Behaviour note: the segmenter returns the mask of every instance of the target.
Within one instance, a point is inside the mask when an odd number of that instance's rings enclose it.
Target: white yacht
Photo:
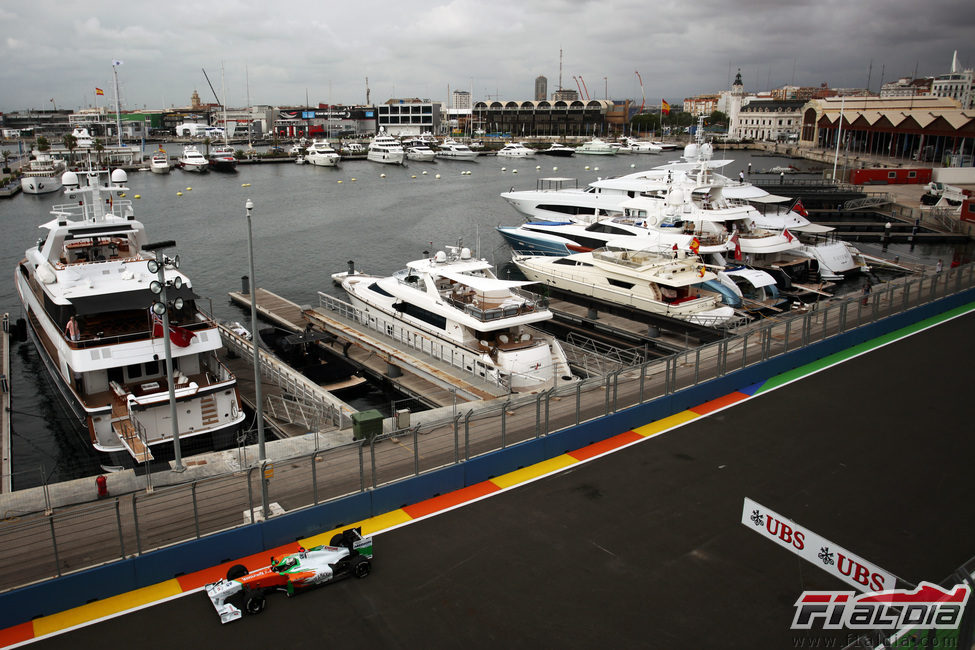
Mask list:
[[[27,194],[42,194],[58,191],[61,187],[61,174],[66,170],[66,165],[62,160],[56,159],[46,152],[35,151],[32,159],[24,169],[21,179],[21,188]]]
[[[164,268],[174,374],[168,377],[163,326],[150,309],[156,298],[158,268],[143,224],[135,219],[131,201],[124,198],[126,173],[117,169],[101,184],[108,171],[66,172],[61,179],[70,203],[53,206],[54,219],[40,226],[43,235],[16,266],[15,281],[30,334],[48,371],[90,437],[95,450],[109,455],[111,465],[147,462],[155,455],[170,455],[173,445],[169,392],[170,380],[175,394],[181,448],[230,444],[245,416],[238,399],[235,375],[216,358],[222,343],[217,323],[198,307],[190,279],[178,270],[179,258],[167,259]]]
[[[653,314],[687,321],[706,326],[718,326],[735,317],[734,307],[719,304],[722,297],[704,284],[718,278],[698,256],[688,255],[681,250],[676,253],[609,247],[586,253],[577,253],[563,257],[514,255],[513,261],[525,277],[560,291],[589,297]]]
[[[305,148],[306,152],[303,157],[304,162],[317,166],[330,167],[337,166],[341,158],[340,154],[325,140],[316,140]]]
[[[499,157],[516,158],[523,158],[534,157],[536,153],[534,149],[532,149],[521,143],[516,143],[508,142],[495,154]]]
[[[422,162],[430,162],[435,160],[436,156],[436,152],[427,145],[419,144],[414,144],[406,148],[407,159],[411,161]]]
[[[167,152],[160,147],[150,158],[150,172],[158,174],[168,174],[170,171],[170,164]]]
[[[217,145],[211,148],[208,159],[210,168],[215,171],[232,172],[236,172],[237,162],[236,153],[232,147],[225,143],[221,145]]]
[[[575,149],[576,153],[590,155],[615,155],[618,151],[611,144],[598,138],[594,138],[584,143]]]
[[[654,154],[660,154],[663,150],[661,147],[651,142],[637,140],[630,137],[625,137],[620,140],[624,143],[635,153]]]
[[[436,153],[437,158],[441,158],[455,160],[462,160],[471,161],[476,160],[478,154],[466,145],[448,138],[440,146]]]
[[[375,162],[389,164],[403,164],[406,158],[406,154],[400,142],[396,139],[386,133],[384,129],[381,130],[371,142],[368,147],[367,159]]]
[[[201,173],[209,171],[209,161],[194,145],[184,146],[182,154],[178,160],[178,166],[185,171]]]
[[[574,380],[563,349],[553,337],[530,325],[553,318],[552,314],[537,297],[519,288],[532,282],[500,280],[495,276],[486,260],[474,258],[468,248],[448,247],[431,257],[410,262],[405,269],[387,278],[363,274],[346,276],[341,283],[354,305],[361,310],[370,327],[401,337],[422,341],[423,351],[438,359],[466,369],[473,374],[512,391],[533,391]]]

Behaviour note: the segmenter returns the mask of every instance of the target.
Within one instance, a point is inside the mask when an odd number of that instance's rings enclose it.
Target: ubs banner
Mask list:
[[[744,501],[741,522],[744,525],[861,591],[872,592],[895,589],[896,577],[892,574],[796,523],[746,497]]]

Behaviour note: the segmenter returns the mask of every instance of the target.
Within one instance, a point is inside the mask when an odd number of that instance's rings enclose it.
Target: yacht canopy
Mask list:
[[[808,233],[825,233],[833,231],[836,228],[814,223],[810,223],[802,226],[789,226],[790,230],[798,231]]]
[[[730,276],[736,276],[745,279],[756,288],[774,285],[776,284],[775,278],[766,272],[759,270],[744,268],[724,272]]]
[[[480,276],[475,276],[447,271],[438,271],[438,274],[443,277],[465,285],[482,292],[491,291],[505,290],[536,283],[533,281],[521,281],[505,280]]]

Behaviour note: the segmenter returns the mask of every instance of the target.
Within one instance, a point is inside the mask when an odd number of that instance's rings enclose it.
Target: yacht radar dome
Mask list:
[[[115,169],[111,174],[111,180],[113,184],[123,184],[127,182],[127,176],[126,172],[122,169]]]
[[[67,171],[62,174],[61,180],[62,184],[66,188],[73,188],[79,186],[78,174],[72,171]]]

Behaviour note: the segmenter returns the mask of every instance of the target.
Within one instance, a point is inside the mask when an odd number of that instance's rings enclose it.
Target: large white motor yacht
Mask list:
[[[15,280],[30,334],[42,360],[97,450],[109,455],[111,465],[149,462],[155,454],[170,455],[173,445],[169,389],[171,380],[178,414],[178,432],[182,445],[229,445],[245,416],[237,395],[235,375],[216,358],[223,344],[217,323],[197,306],[190,279],[178,270],[179,257],[163,260],[174,374],[168,376],[163,323],[149,309],[157,300],[158,266],[142,222],[135,220],[131,200],[119,198],[127,191],[125,171],[115,169],[108,184],[100,185],[99,177],[109,172],[66,172],[62,179],[68,204],[53,206],[54,219],[40,226],[42,235],[16,267]]]
[[[305,148],[306,152],[303,158],[305,162],[316,166],[331,167],[337,166],[341,158],[340,154],[325,140],[316,140]]]
[[[735,316],[734,308],[720,305],[721,295],[709,289],[704,283],[716,280],[717,276],[696,256],[679,251],[675,253],[607,247],[588,253],[577,253],[563,257],[514,255],[513,262],[527,278],[564,292],[585,296],[650,313],[709,326],[719,326]]]
[[[384,129],[382,129],[370,143],[368,147],[367,159],[375,162],[389,164],[403,164],[406,157],[406,153],[399,141],[386,133]]]
[[[532,149],[521,143],[516,143],[508,142],[497,153],[497,157],[518,158],[523,158],[534,157],[536,153],[534,149]]]
[[[201,173],[209,170],[209,161],[194,145],[188,145],[183,148],[182,154],[178,160],[178,165],[185,171]]]
[[[65,163],[61,160],[54,158],[46,152],[35,151],[32,159],[24,170],[21,179],[21,188],[27,194],[40,194],[54,192],[61,188],[61,175],[66,169]]]
[[[150,162],[150,172],[158,174],[168,174],[170,171],[170,164],[168,155],[166,151],[160,147],[151,157]]]
[[[615,155],[619,149],[614,147],[609,143],[598,138],[594,138],[575,149],[576,153],[580,154],[597,155]]]
[[[437,158],[471,161],[476,160],[478,154],[465,144],[449,139],[444,141],[436,152]]]
[[[361,309],[370,326],[398,338],[422,341],[423,351],[487,381],[514,391],[532,391],[574,380],[563,350],[553,337],[530,325],[553,317],[537,296],[519,289],[532,282],[500,280],[495,276],[486,260],[474,258],[468,248],[449,247],[431,257],[410,262],[405,269],[389,277],[360,274],[346,276],[342,283],[354,306]]]

